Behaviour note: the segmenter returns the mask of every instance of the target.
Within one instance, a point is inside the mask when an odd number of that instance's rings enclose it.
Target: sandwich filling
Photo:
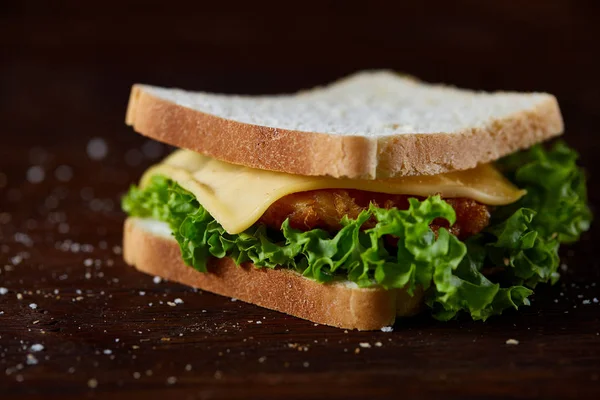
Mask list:
[[[336,279],[348,279],[363,287],[405,288],[409,294],[421,286],[426,292],[428,305],[437,318],[445,320],[464,312],[476,319],[485,319],[506,309],[526,305],[535,285],[540,282],[556,282],[559,243],[575,241],[589,226],[591,214],[587,204],[584,173],[576,164],[577,154],[560,141],[550,151],[538,146],[475,169],[432,176],[406,177],[373,181],[300,176],[233,165],[182,149],[147,171],[138,187],[133,186],[123,200],[123,209],[132,216],[152,218],[167,222],[180,246],[185,262],[200,271],[206,271],[209,257],[232,257],[237,263],[252,262],[256,267],[293,268],[307,277],[324,283]]]

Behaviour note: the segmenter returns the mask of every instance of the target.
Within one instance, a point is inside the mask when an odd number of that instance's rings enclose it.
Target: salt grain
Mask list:
[[[29,182],[35,184],[39,183],[43,181],[45,177],[45,173],[44,169],[40,166],[39,165],[35,165],[35,166],[30,167],[27,171],[26,175]]]
[[[0,295],[4,295],[8,293],[8,289],[4,287],[0,287]]]
[[[156,284],[160,284],[162,280],[162,278],[158,276],[156,276],[153,278],[153,282]]]
[[[55,174],[56,179],[62,182],[67,182],[71,180],[73,176],[73,171],[71,167],[66,165],[59,165],[61,166],[57,167],[54,174]]]
[[[175,300],[174,298],[174,303],[177,304],[182,304],[184,303],[182,299],[178,298],[176,298]]]
[[[393,327],[389,326],[385,326],[387,327],[382,327],[381,330],[383,332],[391,332],[393,331]]]
[[[33,303],[32,303],[28,305],[30,306],[29,307],[34,310],[38,308],[37,304]]]
[[[106,157],[108,151],[108,147],[104,139],[100,138],[93,138],[88,142],[87,147],[87,153],[89,157],[93,160],[100,160]]]
[[[30,347],[30,351],[35,352],[39,352],[43,350],[44,350],[44,346],[41,344],[34,344]]]

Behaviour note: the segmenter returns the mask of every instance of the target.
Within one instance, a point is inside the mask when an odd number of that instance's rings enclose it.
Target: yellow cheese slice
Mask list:
[[[461,197],[470,198],[487,205],[506,205],[516,201],[526,193],[513,185],[491,164],[485,164],[470,170],[460,171],[432,176],[416,176],[377,180],[357,180],[312,176],[304,176],[256,169],[224,162],[187,150],[178,150],[165,159],[162,163],[150,168],[142,179],[141,185],[145,186],[153,175],[162,175],[175,181],[185,189],[193,193],[201,205],[231,234],[240,233],[255,223],[274,202],[289,194],[311,190],[336,188],[353,189],[391,194],[401,194],[421,196],[440,194],[446,198]]]

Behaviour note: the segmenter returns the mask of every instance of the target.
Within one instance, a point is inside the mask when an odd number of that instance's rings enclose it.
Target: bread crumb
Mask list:
[[[174,303],[177,304],[182,304],[184,303],[182,299],[180,298],[176,298],[175,300],[174,298]]]
[[[30,306],[29,307],[33,310],[37,309],[38,306],[36,305],[38,304],[32,303],[28,305]]]
[[[259,363],[263,363],[265,362],[267,357],[265,356],[263,356],[259,358],[258,361]]]
[[[162,280],[162,278],[158,276],[156,276],[153,278],[153,282],[156,284],[160,284]]]
[[[177,378],[173,376],[171,376],[167,378],[167,383],[168,385],[172,385],[176,383],[177,382]]]
[[[223,375],[222,371],[216,370],[214,374],[214,378],[217,379],[221,379]]]
[[[509,345],[518,345],[519,343],[519,341],[515,339],[511,339],[513,338],[506,340],[506,344]]]
[[[391,332],[393,331],[393,327],[391,326],[385,326],[387,327],[382,327],[381,330],[383,332]]]
[[[134,379],[139,379],[141,377],[141,373],[139,372],[134,372],[133,375]]]
[[[358,348],[355,348],[354,352],[355,354],[359,354],[360,352],[360,348],[356,347]]]
[[[185,366],[185,370],[189,372],[190,371],[192,370],[192,365],[190,364],[188,364]]]
[[[4,287],[0,287],[0,295],[4,295],[8,293],[8,289]]]
[[[375,346],[378,347],[382,347],[382,342],[375,342]]]
[[[94,389],[98,386],[98,382],[97,379],[93,378],[92,378],[88,380],[87,384],[89,388]]]
[[[363,342],[359,343],[359,345],[361,348],[371,348],[371,344],[367,342]]]

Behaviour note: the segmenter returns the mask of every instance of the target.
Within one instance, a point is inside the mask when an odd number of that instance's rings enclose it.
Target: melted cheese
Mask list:
[[[289,194],[318,189],[356,189],[373,192],[425,196],[440,194],[444,197],[466,197],[488,205],[505,205],[517,201],[525,192],[515,187],[491,164],[482,165],[470,170],[460,171],[432,176],[415,176],[376,180],[356,180],[314,176],[304,176],[257,169],[227,163],[187,150],[178,150],[168,157],[161,163],[149,169],[142,179],[142,186],[148,183],[151,176],[159,174],[174,180],[181,186],[195,195],[200,204],[231,234],[239,233],[254,224],[274,202]]]

